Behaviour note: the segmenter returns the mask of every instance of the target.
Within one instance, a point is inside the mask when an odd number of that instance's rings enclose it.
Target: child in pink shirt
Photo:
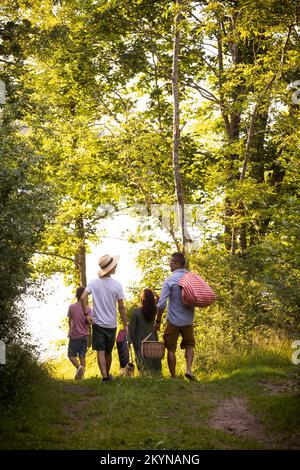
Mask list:
[[[85,288],[80,286],[76,291],[77,302],[69,306],[68,314],[69,322],[69,331],[68,338],[69,336],[68,356],[70,361],[77,368],[75,379],[79,380],[83,378],[86,364],[85,357],[87,350],[89,330],[88,323],[84,314],[80,300],[80,298]],[[89,316],[92,312],[92,308],[88,307]],[[79,363],[77,357],[77,356],[79,356]]]

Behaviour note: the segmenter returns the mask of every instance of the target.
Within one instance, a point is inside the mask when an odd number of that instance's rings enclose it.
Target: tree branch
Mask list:
[[[193,80],[189,80],[185,82],[184,82],[186,86],[196,89],[201,95],[204,98],[219,104],[220,102],[218,98],[212,93],[208,90],[195,83]]]
[[[230,123],[227,110],[226,108],[224,94],[222,90],[222,78],[224,70],[223,57],[223,48],[222,37],[220,33],[218,35],[218,68],[219,66],[218,75],[218,79],[220,98],[220,105],[221,113],[223,118],[227,134],[229,140],[230,138]]]
[[[78,266],[79,266],[79,264],[75,259],[71,258],[55,253],[48,252],[36,251],[35,254],[47,255],[48,256],[58,257],[66,260],[71,261]]]
[[[1,62],[12,65],[15,64],[16,64],[16,62],[5,60],[7,59],[0,58],[0,62]]]

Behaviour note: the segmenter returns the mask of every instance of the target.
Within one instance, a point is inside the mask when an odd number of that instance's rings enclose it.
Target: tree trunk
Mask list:
[[[180,134],[180,107],[179,84],[179,57],[181,33],[180,32],[180,23],[182,19],[182,15],[180,9],[177,15],[176,15],[174,27],[173,56],[172,79],[173,105],[173,165],[175,185],[179,219],[182,239],[182,251],[185,252],[186,244],[187,241],[191,241],[187,233],[185,215],[184,198],[184,194],[180,169],[179,158]],[[182,0],[177,0],[176,5],[179,9],[182,4]]]
[[[265,137],[266,133],[269,114],[269,103],[265,103],[265,108],[264,112],[259,112],[257,115],[255,126],[256,131],[254,135],[252,144],[252,148],[250,152],[250,158],[251,164],[250,175],[259,183],[263,183],[265,178],[264,177],[266,154],[265,156]]]
[[[240,133],[240,127],[241,113],[238,106],[236,104],[240,96],[243,92],[243,88],[238,84],[232,91],[232,105],[229,106],[224,96],[223,87],[224,72],[223,55],[223,49],[222,26],[220,21],[219,26],[219,30],[217,38],[218,56],[218,76],[220,103],[220,109],[226,131],[228,145],[234,144],[239,141]],[[237,230],[232,221],[234,214],[234,210],[232,206],[232,202],[230,197],[226,196],[225,199],[224,236],[224,242],[226,250],[232,254],[235,253],[237,246],[236,240],[237,236]],[[237,153],[231,153],[228,158],[229,162],[229,172],[228,183],[239,179],[239,175],[234,168],[235,168],[235,162],[238,157]],[[231,55],[233,64],[236,66],[240,63],[241,59],[239,44],[234,39],[230,46]],[[237,11],[232,18],[231,30],[235,32],[236,26],[236,21]]]
[[[79,254],[79,259],[80,279],[80,285],[84,287],[88,286],[87,285],[86,266],[86,250],[85,245],[83,245],[80,247]]]
[[[224,227],[224,241],[225,247],[228,252],[231,252],[232,248],[232,231],[231,227],[230,220],[234,213],[231,205],[231,201],[229,197],[226,196],[225,201],[225,206]]]
[[[77,220],[77,232],[78,238],[80,242],[78,253],[78,263],[79,277],[79,281],[81,286],[86,287],[87,283],[86,268],[86,254],[85,235],[83,219],[82,214]]]

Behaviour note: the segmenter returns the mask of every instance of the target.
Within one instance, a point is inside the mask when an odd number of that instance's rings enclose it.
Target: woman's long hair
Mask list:
[[[141,299],[142,303],[142,312],[144,317],[146,321],[153,322],[155,318],[156,314],[156,302],[154,294],[152,290],[147,288],[143,290],[143,291]]]

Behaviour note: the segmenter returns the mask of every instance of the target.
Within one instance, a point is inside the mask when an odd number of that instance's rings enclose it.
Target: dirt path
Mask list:
[[[83,418],[87,405],[99,401],[99,396],[93,394],[93,393],[87,386],[81,385],[68,383],[63,386],[66,397],[73,394],[77,398],[64,402],[63,409],[64,414],[67,418],[67,423],[63,426],[62,433],[65,434],[74,433],[74,430],[79,431],[83,431],[86,424]]]
[[[273,448],[276,447],[273,439],[271,440],[266,436],[264,427],[258,418],[253,415],[248,411],[246,399],[236,397],[236,398],[227,399],[220,404],[213,414],[209,424],[214,429],[225,431],[237,436],[246,438],[257,441],[265,445],[269,448]]]
[[[273,433],[270,435],[266,430],[260,419],[249,412],[247,401],[243,398],[235,397],[224,401],[218,406],[211,417],[209,424],[213,429],[224,431],[237,436],[259,442],[265,447],[269,449],[300,449],[300,433],[295,433],[289,440],[277,433]]]

